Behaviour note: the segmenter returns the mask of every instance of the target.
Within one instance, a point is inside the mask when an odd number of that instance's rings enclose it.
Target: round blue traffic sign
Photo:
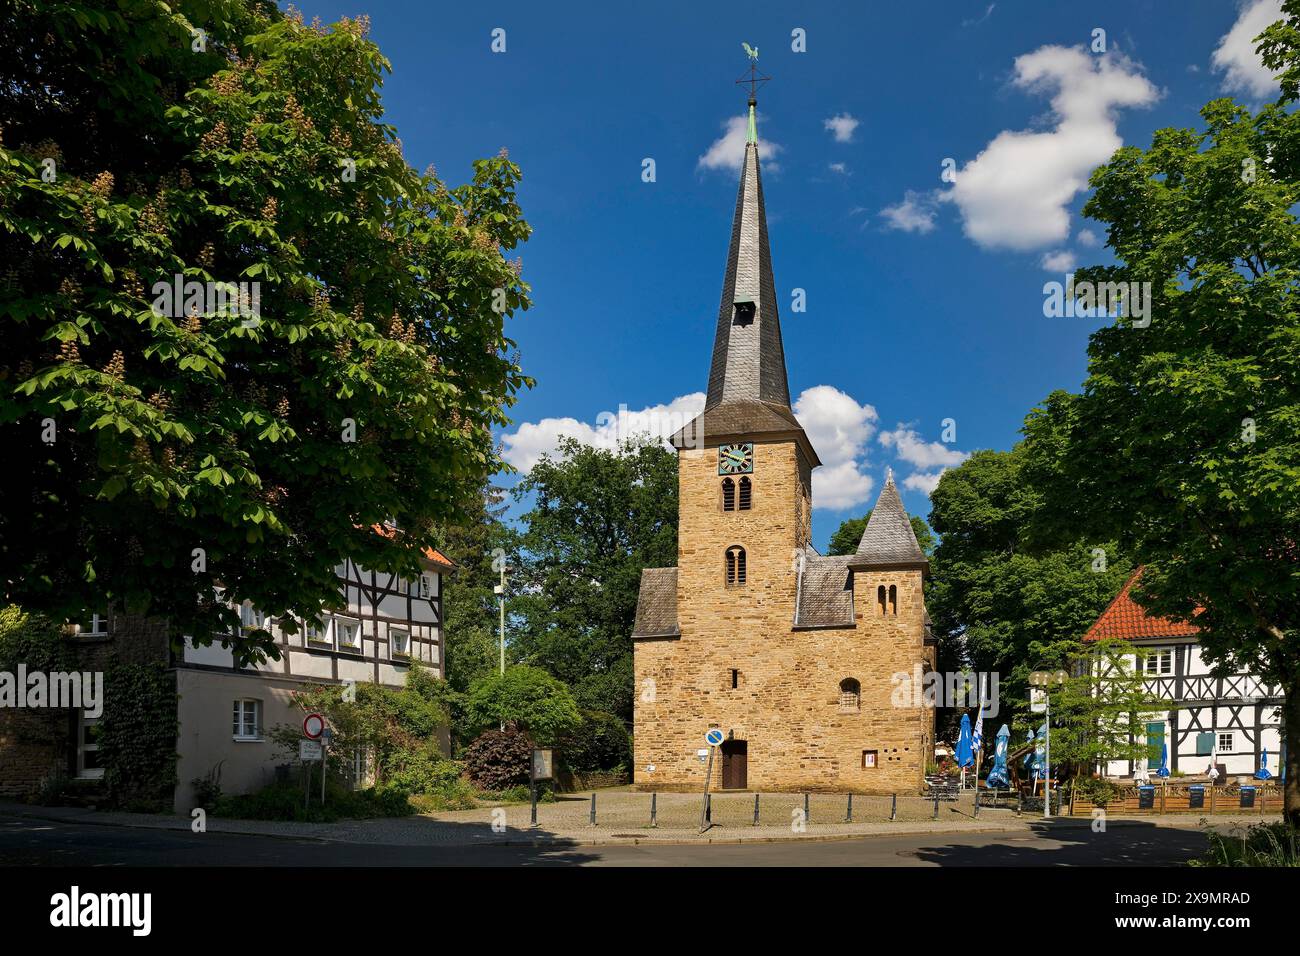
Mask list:
[[[710,729],[706,734],[706,743],[710,746],[717,747],[724,741],[724,733],[719,729]]]

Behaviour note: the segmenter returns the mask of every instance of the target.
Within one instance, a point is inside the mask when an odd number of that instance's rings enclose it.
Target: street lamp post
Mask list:
[[[499,674],[504,676],[505,668],[505,577],[506,564],[504,553],[500,553],[496,559],[500,573],[500,583],[495,586],[494,590],[498,597],[499,609]],[[504,732],[504,720],[502,719],[499,729]]]

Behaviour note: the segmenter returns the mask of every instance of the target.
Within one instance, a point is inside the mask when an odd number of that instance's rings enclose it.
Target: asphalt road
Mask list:
[[[1028,831],[927,834],[745,845],[715,845],[513,846],[489,845],[429,847],[363,845],[219,833],[194,834],[189,832],[52,822],[0,815],[0,866],[255,866],[623,866],[646,867],[719,866],[1117,866],[1176,865],[1202,853],[1207,842],[1201,831],[1146,825],[1113,825],[1104,833],[1093,833],[1088,827],[1039,825]]]

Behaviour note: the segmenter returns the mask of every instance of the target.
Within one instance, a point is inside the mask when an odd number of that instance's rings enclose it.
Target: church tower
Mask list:
[[[663,789],[702,787],[705,778],[700,756],[707,729],[720,729],[725,736],[713,785],[726,789],[847,789],[861,792],[920,789],[934,715],[922,705],[898,707],[892,676],[933,664],[920,585],[928,567],[892,481],[888,481],[856,555],[822,558],[811,546],[812,472],[821,462],[791,407],[767,227],[756,130],[756,102],[751,88],[747,137],[717,318],[704,412],[674,436],[679,466],[678,567],[644,570],[634,633],[636,696],[634,729],[635,783]]]

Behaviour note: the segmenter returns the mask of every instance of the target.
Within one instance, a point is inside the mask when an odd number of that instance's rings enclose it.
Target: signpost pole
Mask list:
[[[1051,797],[1051,772],[1050,749],[1050,693],[1044,692],[1045,712],[1044,773],[1045,798],[1044,803],[1044,819],[1050,819],[1051,815],[1050,801]]]
[[[706,829],[706,817],[708,806],[708,798],[714,755],[716,751],[715,747],[710,746],[701,808],[700,823],[700,828],[699,832],[703,833]]]
[[[327,739],[322,737],[321,746],[321,764],[322,768],[321,783],[321,805],[324,806],[325,802],[325,787],[327,772],[326,757],[327,759]]]

